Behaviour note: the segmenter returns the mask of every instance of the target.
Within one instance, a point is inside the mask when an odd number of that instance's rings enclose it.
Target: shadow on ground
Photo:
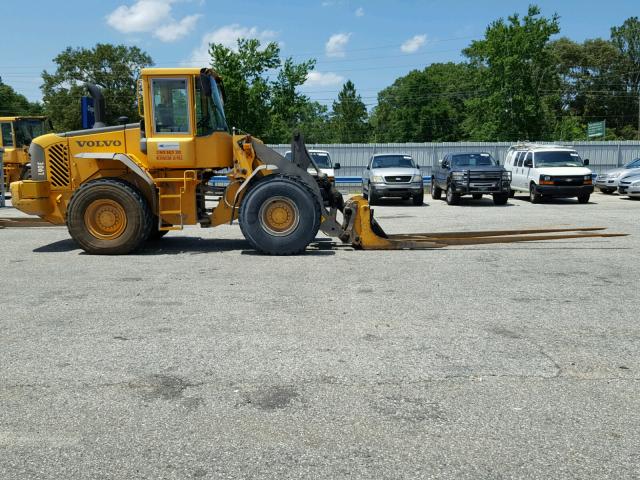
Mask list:
[[[137,256],[154,255],[191,254],[239,251],[244,255],[263,255],[252,249],[249,243],[242,239],[206,239],[195,237],[176,237],[166,237],[157,241],[149,241],[141,248],[129,255]],[[34,253],[63,253],[77,250],[81,254],[87,254],[71,239],[65,239],[41,246],[33,250]],[[335,255],[334,247],[339,246],[330,238],[317,238],[309,246],[307,250],[303,255],[312,256]]]

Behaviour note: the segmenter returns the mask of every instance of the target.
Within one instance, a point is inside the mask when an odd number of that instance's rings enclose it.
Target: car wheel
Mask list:
[[[583,194],[585,195],[580,195],[577,197],[578,201],[578,203],[583,204],[584,204],[588,203],[590,198],[590,194]]]
[[[509,196],[508,193],[495,193],[497,194],[493,194],[493,201],[495,205],[506,205],[508,201]]]
[[[416,206],[422,206],[424,202],[424,192],[420,192],[412,197],[413,205]]]
[[[378,199],[373,189],[369,183],[368,194],[368,200],[370,205],[375,205]]]
[[[542,195],[537,192],[534,184],[533,182],[530,186],[530,195],[529,195],[531,203],[532,203],[536,204],[541,202],[542,200]]]
[[[430,192],[431,193],[431,197],[435,200],[440,200],[442,195],[442,189],[437,186],[432,177]]]
[[[510,189],[509,194],[509,198],[514,198],[515,196],[515,192],[516,194],[515,190]]]
[[[453,191],[453,187],[450,183],[447,187],[446,196],[446,201],[448,205],[455,205],[459,204],[460,198],[460,194],[457,193]]]

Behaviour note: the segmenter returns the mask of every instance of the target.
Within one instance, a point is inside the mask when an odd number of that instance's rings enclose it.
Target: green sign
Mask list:
[[[604,121],[599,122],[589,123],[588,126],[588,138],[600,137],[604,137],[606,130],[606,121],[602,120]]]

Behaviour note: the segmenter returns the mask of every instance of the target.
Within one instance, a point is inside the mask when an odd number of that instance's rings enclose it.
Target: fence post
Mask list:
[[[0,147],[0,208],[5,206],[5,185],[4,178],[3,157],[4,149]]]
[[[623,165],[622,159],[621,144],[622,143],[618,142],[617,149],[617,166],[620,167]]]

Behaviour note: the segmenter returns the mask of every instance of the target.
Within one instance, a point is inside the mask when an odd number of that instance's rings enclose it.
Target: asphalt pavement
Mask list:
[[[638,273],[640,262],[640,201],[594,193],[590,205],[564,199],[533,206],[522,196],[503,207],[469,199],[454,207],[427,197],[422,208],[391,200],[375,208],[376,217],[388,233],[579,226],[601,226],[628,237],[465,247],[420,251],[358,251],[321,236],[305,255],[277,258],[253,253],[236,226],[178,231],[132,255],[115,257],[85,255],[62,227],[0,229],[0,263],[3,272],[0,329],[0,479],[302,479],[462,478],[467,479],[628,479],[640,477],[640,301]],[[11,209],[0,209],[0,217],[22,215]]]

